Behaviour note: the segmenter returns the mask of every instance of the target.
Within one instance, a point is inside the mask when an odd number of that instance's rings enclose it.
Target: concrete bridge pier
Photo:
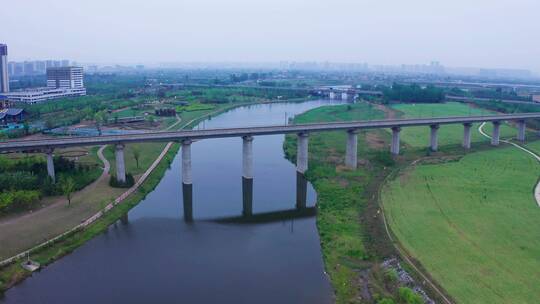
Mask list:
[[[297,172],[303,174],[307,171],[308,167],[308,142],[309,134],[307,133],[299,133],[298,135],[297,146]]]
[[[183,203],[184,221],[189,222],[193,221],[192,182],[192,175],[191,152],[191,148],[192,140],[183,140],[181,149],[182,163],[182,187]]]
[[[242,210],[243,216],[247,217],[252,216],[253,212],[253,160],[253,136],[242,136],[243,144],[242,149],[243,153],[242,162],[242,177],[243,211]]]
[[[50,148],[52,149],[48,149],[44,152],[46,153],[47,169],[48,175],[51,179],[54,184],[56,182],[55,177],[54,159],[53,161],[54,154],[53,156],[54,149]]]
[[[430,147],[431,151],[436,152],[438,149],[438,133],[439,125],[435,124],[430,126]]]
[[[244,178],[251,179],[253,178],[253,150],[252,146],[253,138],[252,136],[244,136],[243,138],[242,136],[243,142],[243,159],[242,157],[243,163],[243,170],[242,175]]]
[[[471,132],[472,124],[470,123],[465,123],[463,124],[464,128],[463,142],[462,144],[463,148],[468,149],[472,148],[471,147]]]
[[[345,161],[347,168],[354,170],[357,169],[357,152],[358,138],[357,133],[358,135],[358,130],[349,130],[347,133],[347,139],[346,154]]]
[[[400,134],[401,128],[399,127],[393,127],[392,130],[392,134],[391,153],[394,155],[399,155],[400,149]]]
[[[182,143],[181,151],[182,159],[182,183],[184,184],[191,185],[192,183],[192,173],[191,152],[191,147],[192,141],[190,140],[183,140]]]
[[[493,121],[493,132],[492,134],[491,145],[496,146],[498,146],[500,141],[500,126],[501,122],[499,121]]]
[[[127,182],[126,181],[125,163],[124,156],[124,147],[126,147],[122,144],[116,144],[115,147],[116,172],[116,177],[118,182],[123,183]]]
[[[518,132],[517,139],[522,142],[526,141],[525,140],[525,137],[526,125],[524,120],[521,120],[517,122],[518,126]]]

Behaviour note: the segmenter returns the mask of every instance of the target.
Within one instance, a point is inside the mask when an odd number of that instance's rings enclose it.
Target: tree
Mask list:
[[[149,124],[149,125],[153,125],[155,121],[155,118],[153,116],[149,115],[148,115],[146,119]]]
[[[50,130],[54,128],[54,123],[52,119],[48,118],[45,122],[45,129]]]
[[[136,147],[133,147],[132,150],[133,156],[136,162],[136,165],[138,169],[139,167],[140,150],[140,149]]]
[[[26,120],[23,124],[23,127],[25,135],[28,135],[29,133],[30,127],[27,121]]]
[[[98,133],[101,137],[102,134],[102,130],[101,127],[107,120],[106,113],[103,111],[102,111],[95,113],[94,118],[94,119]]]
[[[61,182],[61,188],[63,193],[66,197],[68,201],[68,205],[70,205],[73,192],[75,191],[75,183],[73,179],[74,178],[68,177],[67,178],[63,178]]]

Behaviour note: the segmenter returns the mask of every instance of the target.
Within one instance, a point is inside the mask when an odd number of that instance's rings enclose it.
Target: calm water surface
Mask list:
[[[241,217],[243,209],[243,197],[241,172],[242,140],[237,138],[203,140],[192,144],[193,188],[193,222],[184,222],[181,177],[181,161],[179,153],[158,186],[137,206],[129,212],[127,218],[109,227],[107,232],[93,239],[74,252],[42,270],[7,292],[1,303],[235,303],[328,303],[332,301],[332,289],[324,272],[318,235],[314,217],[293,218],[286,210],[295,210],[297,185],[295,167],[284,158],[283,147],[284,135],[255,137],[254,143],[253,219],[262,214],[271,215],[263,221],[252,220],[248,223],[215,221],[219,219]],[[310,102],[257,105],[238,108],[201,123],[199,127],[214,128],[277,124],[283,124],[286,118],[335,101],[308,101]],[[312,186],[307,184],[307,209],[315,205],[316,195]]]

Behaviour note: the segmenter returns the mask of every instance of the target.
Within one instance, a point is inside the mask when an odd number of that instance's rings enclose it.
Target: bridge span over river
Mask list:
[[[431,130],[429,143],[431,151],[438,151],[438,130],[440,125],[449,124],[460,124],[464,125],[463,142],[463,148],[470,149],[471,145],[471,128],[473,123],[490,122],[494,125],[491,144],[495,146],[499,144],[500,124],[505,121],[513,121],[518,125],[517,139],[521,141],[525,140],[526,119],[540,119],[540,113],[523,113],[514,114],[455,117],[377,120],[305,124],[299,125],[283,125],[256,127],[214,129],[198,130],[188,130],[169,132],[149,132],[137,134],[59,138],[36,140],[11,140],[0,143],[0,152],[44,152],[47,156],[48,175],[54,180],[55,176],[53,158],[54,149],[77,146],[85,146],[109,144],[115,145],[116,169],[116,176],[119,182],[125,182],[126,178],[124,155],[124,146],[129,143],[150,142],[169,142],[173,141],[182,143],[182,181],[184,185],[191,185],[192,181],[191,168],[191,145],[193,141],[214,138],[243,137],[243,159],[242,176],[250,181],[253,177],[253,161],[252,144],[254,136],[259,136],[279,134],[297,134],[298,138],[297,151],[297,172],[303,175],[308,168],[308,139],[310,133],[328,131],[346,131],[348,134],[345,163],[348,168],[357,169],[357,134],[360,129],[390,128],[392,132],[391,154],[399,155],[400,145],[400,131],[402,127],[419,126],[427,126]]]

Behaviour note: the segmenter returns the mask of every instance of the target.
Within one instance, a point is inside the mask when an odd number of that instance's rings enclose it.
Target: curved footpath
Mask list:
[[[511,145],[529,154],[535,158],[539,163],[540,161],[540,156],[533,152],[533,151],[529,150],[522,146],[508,140],[500,140],[500,141]],[[534,193],[535,199],[539,207],[540,207],[540,181],[539,181],[536,186],[534,190]],[[485,133],[483,129],[485,122],[478,127],[478,131],[485,137],[491,139],[491,136]]]

